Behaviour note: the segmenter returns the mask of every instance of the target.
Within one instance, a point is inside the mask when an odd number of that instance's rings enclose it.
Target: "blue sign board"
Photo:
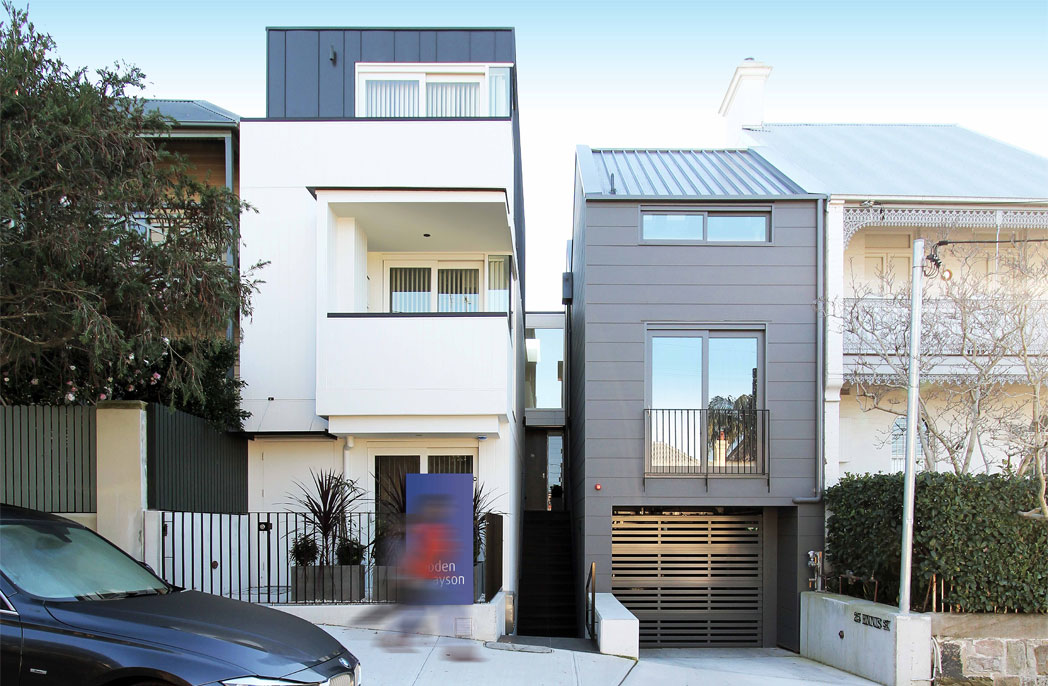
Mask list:
[[[413,587],[407,603],[429,605],[472,604],[474,600],[473,571],[473,478],[472,474],[406,474],[407,530],[402,574]]]

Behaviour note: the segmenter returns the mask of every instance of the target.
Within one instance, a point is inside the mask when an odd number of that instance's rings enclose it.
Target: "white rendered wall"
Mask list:
[[[375,512],[375,457],[381,455],[420,455],[420,467],[423,472],[427,469],[426,454],[474,454],[474,476],[492,497],[491,509],[503,516],[503,588],[507,591],[516,591],[521,465],[517,422],[502,421],[499,425],[500,436],[481,441],[474,437],[443,438],[425,437],[421,438],[389,437],[324,440],[293,440],[257,439],[249,442],[248,507],[250,511],[293,511],[292,497],[299,491],[294,482],[309,483],[309,471],[333,469],[355,481],[364,492],[355,509],[361,512]]]
[[[891,473],[891,428],[897,416],[878,410],[863,411],[857,398],[852,394],[842,396],[840,404],[840,439],[839,443],[840,473]],[[993,444],[988,438],[984,438],[983,446],[986,450],[985,459],[977,444],[969,468],[969,473],[999,473],[1006,455],[1004,446]],[[953,471],[953,467],[946,459],[944,453],[940,450],[942,461],[938,462],[936,471]],[[933,414],[939,405],[935,400],[927,402]],[[923,469],[923,457],[919,454],[918,460]],[[904,396],[900,393],[899,398],[904,403]]]
[[[258,275],[264,282],[253,299],[254,313],[243,320],[240,371],[247,385],[243,392],[244,407],[254,414],[244,425],[250,431],[315,431],[327,428],[316,412],[317,272],[326,272],[331,262],[316,252],[317,203],[309,188],[409,188],[502,189],[512,205],[514,177],[512,127],[507,121],[244,121],[240,131],[240,185],[242,198],[257,209],[242,216],[241,264],[245,267],[260,261],[270,262]],[[366,302],[366,239],[353,231],[352,220],[337,219],[337,252],[352,257],[352,275],[340,272],[326,292],[348,310],[361,310]]]
[[[511,372],[507,352],[512,350],[506,316],[491,317],[327,318],[320,321],[319,368],[317,387],[317,412],[325,416],[348,415],[508,415],[512,409],[507,404]]]

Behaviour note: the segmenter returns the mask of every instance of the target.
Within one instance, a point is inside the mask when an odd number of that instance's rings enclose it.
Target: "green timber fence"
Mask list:
[[[147,409],[147,501],[149,509],[158,510],[222,513],[242,513],[247,511],[247,441],[244,437],[215,429],[204,419],[156,404],[150,404]]]
[[[50,512],[91,513],[96,511],[96,409],[92,406],[0,406],[0,462],[2,490],[1,502]]]

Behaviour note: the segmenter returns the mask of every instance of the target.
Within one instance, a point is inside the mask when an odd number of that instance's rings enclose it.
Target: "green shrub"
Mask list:
[[[916,476],[913,559],[911,596],[914,610],[923,609],[932,576],[945,581],[944,601],[956,610],[970,612],[1048,612],[1048,525],[1019,516],[1018,512],[1034,508],[1035,501],[1033,480],[1007,475],[957,475],[950,473],[921,473]],[[901,546],[903,478],[901,474],[848,475],[826,492],[826,506],[830,513],[827,524],[827,559],[832,568],[831,576],[847,572],[879,580],[878,601],[890,603],[898,599]]]

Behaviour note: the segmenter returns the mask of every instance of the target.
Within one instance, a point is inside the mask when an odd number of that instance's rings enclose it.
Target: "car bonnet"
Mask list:
[[[334,658],[344,652],[343,646],[327,633],[306,621],[283,612],[260,606],[193,591],[183,591],[168,594],[109,600],[46,603],[47,609],[57,621],[84,631],[119,636],[135,642],[147,642],[206,655],[243,668],[246,674],[280,677]]]

